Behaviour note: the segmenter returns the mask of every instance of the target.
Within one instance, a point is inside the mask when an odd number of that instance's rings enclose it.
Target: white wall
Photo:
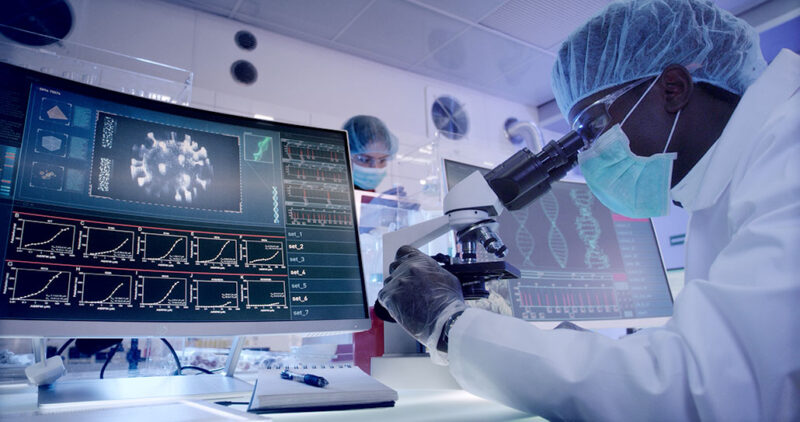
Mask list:
[[[439,150],[441,154],[454,159],[480,165],[497,164],[516,150],[502,136],[502,124],[510,116],[523,120],[536,120],[537,112],[533,108],[296,40],[220,17],[152,0],[72,0],[76,17],[75,27],[68,40],[189,69],[194,72],[192,106],[235,114],[252,115],[256,113],[273,116],[278,120],[339,129],[346,119],[357,114],[370,114],[381,118],[400,140],[400,158],[391,167],[392,175],[378,189],[386,189],[394,182],[405,186],[410,195],[426,200],[426,208],[437,208],[436,196],[420,194],[420,176],[431,172],[436,157],[423,147],[434,138],[428,133],[426,91],[454,95],[466,104],[471,120],[469,139],[460,141],[441,140]],[[247,59],[257,67],[259,75],[256,84],[246,86],[235,82],[230,75],[230,65],[237,59]],[[234,35],[240,29],[251,30],[259,40],[257,48],[250,52],[239,49],[233,41]]]

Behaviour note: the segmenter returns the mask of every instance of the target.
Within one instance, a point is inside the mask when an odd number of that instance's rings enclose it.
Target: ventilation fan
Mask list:
[[[467,135],[469,128],[469,120],[468,115],[463,105],[457,99],[446,95],[437,97],[434,101],[431,108],[431,117],[434,125],[439,133],[449,139],[453,140],[457,140],[461,139]]]
[[[66,37],[72,28],[73,16],[69,4],[64,0],[3,0],[3,4],[0,8],[0,32],[8,38],[24,45],[41,46],[52,44]]]

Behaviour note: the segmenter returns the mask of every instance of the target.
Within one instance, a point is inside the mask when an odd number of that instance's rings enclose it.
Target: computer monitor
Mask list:
[[[3,161],[0,180],[0,275],[0,336],[95,337],[223,335],[360,331],[370,327],[361,264],[346,132],[231,116],[193,109],[104,90],[0,63],[0,145]]]
[[[512,212],[506,211],[499,216],[499,234],[509,250],[506,260],[521,270],[521,278],[493,282],[490,288],[494,300],[505,300],[508,313],[543,327],[552,327],[564,320],[573,321],[586,328],[633,327],[661,325],[672,315],[672,299],[653,226],[649,219],[632,219],[613,213],[595,198],[585,183],[573,181],[554,182],[551,190],[524,209]],[[488,169],[445,159],[443,164],[448,190],[474,171],[488,173]],[[488,260],[494,258],[483,252],[478,259]]]

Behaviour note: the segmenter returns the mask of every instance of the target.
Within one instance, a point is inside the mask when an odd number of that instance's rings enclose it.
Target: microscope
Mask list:
[[[559,180],[576,164],[579,151],[587,148],[609,125],[611,118],[604,104],[596,103],[589,106],[575,118],[572,131],[556,141],[550,141],[537,154],[527,148],[523,148],[484,176],[476,171],[460,182],[449,191],[442,206],[445,215],[383,235],[383,273],[386,277],[390,272],[389,265],[395,258],[396,251],[403,245],[420,247],[451,230],[455,232],[459,252],[455,257],[439,254],[433,257],[443,268],[456,276],[461,284],[465,299],[478,299],[488,297],[489,293],[484,286],[487,281],[520,277],[519,269],[504,261],[477,262],[478,245],[498,258],[506,257],[507,249],[497,233],[498,223],[496,219],[506,209],[512,211],[524,208],[550,189],[552,182]],[[376,300],[375,307],[376,315],[385,321],[394,322],[386,309]]]

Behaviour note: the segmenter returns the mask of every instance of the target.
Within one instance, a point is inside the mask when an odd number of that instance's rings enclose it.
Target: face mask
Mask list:
[[[377,168],[365,167],[357,165],[353,165],[353,175],[354,183],[357,187],[368,190],[374,190],[380,183],[386,175],[388,169],[384,168]]]
[[[581,170],[593,194],[607,207],[616,213],[634,218],[646,218],[666,215],[669,209],[669,193],[671,185],[672,165],[677,153],[666,153],[680,115],[678,111],[663,152],[647,157],[636,156],[630,149],[630,140],[621,128],[623,124],[658,80],[657,77],[625,117],[621,124],[616,124],[598,138],[589,149],[581,153],[578,158]]]

